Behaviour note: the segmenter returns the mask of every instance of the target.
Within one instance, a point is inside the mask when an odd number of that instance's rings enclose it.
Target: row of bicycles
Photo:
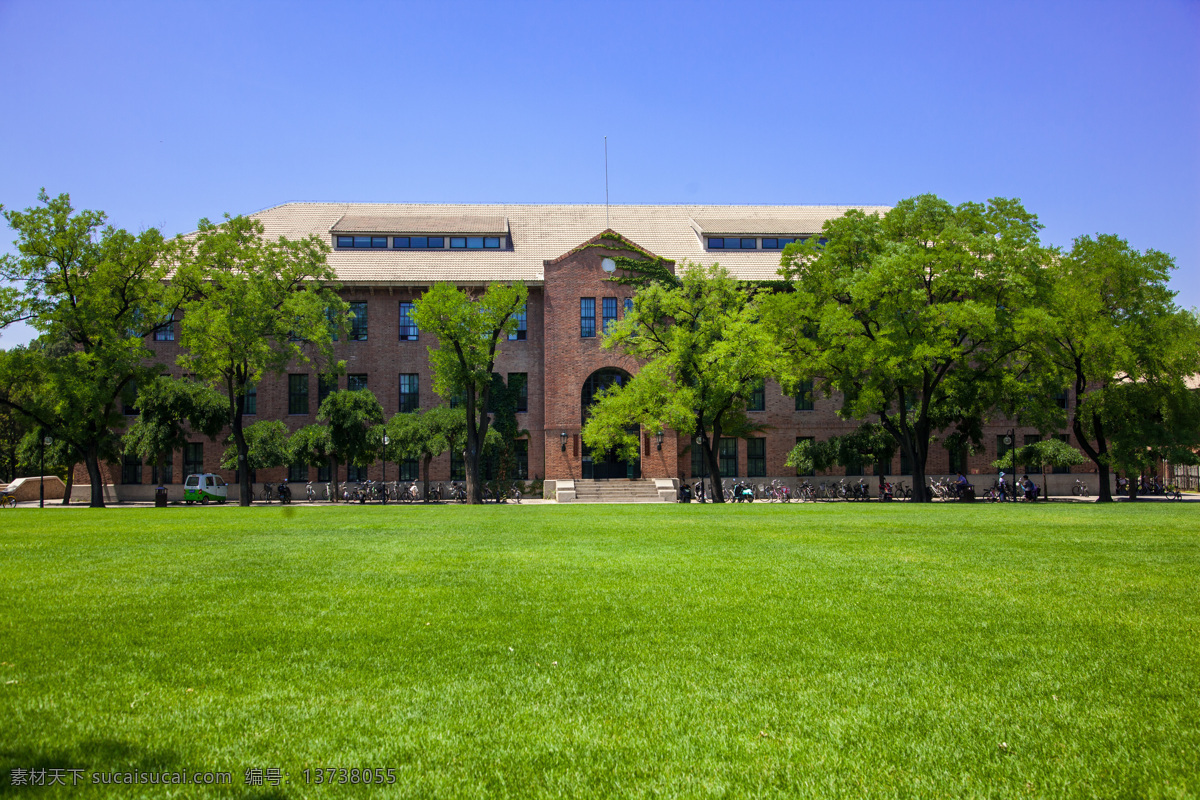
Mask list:
[[[911,498],[911,488],[902,481],[883,483],[875,492],[865,479],[860,478],[857,482],[844,479],[815,484],[805,479],[794,489],[777,479],[768,484],[755,484],[745,481],[722,481],[722,495],[728,502],[811,502],[831,500],[864,501],[877,498],[884,501]],[[690,487],[686,486],[681,489],[681,499],[707,502],[712,499],[708,481],[698,481]]]
[[[447,485],[441,482],[430,484],[428,497],[422,497],[421,483],[413,481],[394,481],[390,482],[366,480],[340,484],[339,491],[335,494],[332,483],[316,484],[310,481],[305,485],[305,494],[308,502],[376,503],[385,505],[390,502],[408,503],[427,502],[448,502],[467,503],[467,492],[464,482],[452,481]],[[292,490],[287,481],[277,484],[265,483],[257,499],[266,503],[278,502],[284,504],[292,503]],[[517,485],[513,484],[506,489],[491,485],[485,485],[481,493],[485,502],[521,502],[522,494]]]

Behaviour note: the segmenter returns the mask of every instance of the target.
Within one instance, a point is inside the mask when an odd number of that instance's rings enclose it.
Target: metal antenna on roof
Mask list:
[[[609,220],[609,194],[608,171],[607,142],[607,136],[604,136],[605,168],[606,200],[606,229],[611,227]]]

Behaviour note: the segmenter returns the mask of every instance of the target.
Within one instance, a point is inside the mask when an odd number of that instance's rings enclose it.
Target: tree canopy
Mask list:
[[[660,280],[648,281],[635,297],[633,309],[611,328],[604,340],[605,349],[617,349],[646,363],[627,383],[601,391],[582,432],[585,443],[597,450],[617,449],[628,459],[637,455],[638,437],[627,429],[639,423],[654,434],[669,426],[687,440],[697,436],[710,475],[719,475],[718,446],[722,436],[745,436],[753,427],[745,413],[747,401],[761,382],[770,362],[771,343],[766,329],[759,322],[759,309],[749,289],[717,264],[709,266],[682,264],[675,285]],[[719,479],[712,488],[715,502],[724,502]]]
[[[25,320],[41,335],[31,346],[0,353],[0,403],[22,414],[51,435],[72,445],[83,457],[89,474],[92,507],[104,507],[101,461],[117,457],[117,433],[124,424],[123,401],[135,385],[147,383],[163,370],[151,361],[143,339],[172,316],[176,308],[167,286],[162,235],[153,227],[137,235],[106,224],[102,211],[76,211],[66,193],[51,199],[44,190],[38,196],[39,205],[20,212],[0,209],[17,236],[15,254],[0,255],[0,279],[11,284],[0,292],[0,327]]]
[[[482,503],[481,458],[490,423],[492,375],[501,344],[516,327],[516,317],[527,301],[527,289],[521,282],[511,285],[491,284],[482,293],[457,288],[450,284],[440,283],[434,285],[414,303],[414,317],[419,327],[434,334],[440,344],[428,349],[434,373],[434,389],[444,398],[458,397],[462,399],[466,420],[466,440],[463,452],[468,502],[475,504]]]
[[[290,364],[307,362],[314,357],[323,362],[332,362],[333,332],[345,324],[349,306],[334,293],[334,273],[325,261],[330,247],[313,235],[301,240],[266,239],[260,220],[227,216],[219,225],[203,218],[195,235],[176,238],[170,251],[174,285],[181,294],[184,313],[181,325],[179,365],[225,393],[227,416],[239,462],[245,462],[249,451],[243,424],[247,392],[266,373],[282,374]],[[247,506],[252,500],[248,469],[240,470],[240,503]]]
[[[820,239],[813,237],[785,249],[781,272],[791,289],[764,299],[764,315],[780,349],[774,370],[785,387],[812,379],[815,389],[842,394],[844,417],[877,419],[908,457],[913,468],[914,500],[929,500],[925,479],[927,456],[935,434],[952,426],[978,432],[981,418],[1004,393],[1015,355],[1026,345],[1045,313],[1038,297],[1044,292],[1046,252],[1037,239],[1038,220],[1015,200],[1000,199],[954,206],[930,194],[904,200],[882,216],[854,210],[825,223]]]

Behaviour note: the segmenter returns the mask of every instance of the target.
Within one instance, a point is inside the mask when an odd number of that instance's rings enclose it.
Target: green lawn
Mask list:
[[[491,796],[794,797],[1196,797],[1200,792],[1200,517],[1188,504],[1014,507],[880,505],[359,507],[0,511],[0,796],[286,797],[367,795],[366,787],[307,785],[305,767],[393,768],[388,795],[449,798]],[[232,786],[24,788],[9,785],[13,767],[101,770],[231,771]],[[289,779],[278,787],[246,787],[246,768],[280,768]]]

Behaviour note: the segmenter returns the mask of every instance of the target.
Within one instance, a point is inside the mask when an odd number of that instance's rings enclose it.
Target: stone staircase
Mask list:
[[[670,489],[670,482],[667,480],[667,492],[663,493],[652,478],[639,480],[579,480],[574,482],[575,496],[573,502],[592,503],[647,503],[670,502],[674,499]],[[665,494],[671,498],[666,500]]]

